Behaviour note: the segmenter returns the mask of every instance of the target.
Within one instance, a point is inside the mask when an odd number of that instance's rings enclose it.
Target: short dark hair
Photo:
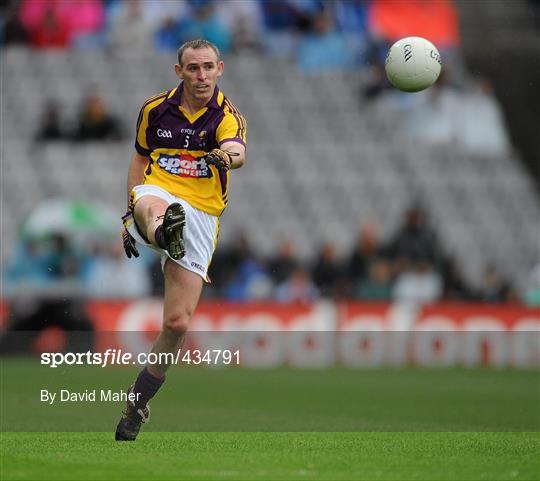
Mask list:
[[[196,49],[208,48],[212,49],[215,53],[219,62],[220,58],[220,52],[217,46],[216,46],[211,42],[207,40],[201,39],[191,40],[186,42],[180,46],[177,53],[178,57],[178,62],[182,67],[182,57],[185,50],[189,48]]]

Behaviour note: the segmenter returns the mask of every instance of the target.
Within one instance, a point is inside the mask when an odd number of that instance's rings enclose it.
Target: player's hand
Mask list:
[[[221,171],[226,172],[230,169],[231,163],[231,155],[227,152],[216,148],[203,157],[207,165],[214,165],[217,169]]]
[[[132,256],[139,257],[139,253],[137,249],[135,240],[127,230],[125,226],[122,233],[123,245],[124,249],[127,256],[130,260]]]

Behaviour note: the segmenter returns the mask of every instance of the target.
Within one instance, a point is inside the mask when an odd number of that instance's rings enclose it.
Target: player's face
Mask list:
[[[184,81],[184,88],[187,95],[201,102],[210,100],[213,94],[218,79],[222,74],[224,65],[222,61],[218,61],[216,53],[210,48],[193,49],[189,48],[184,51],[182,58],[182,65],[175,65],[175,70],[179,78]]]

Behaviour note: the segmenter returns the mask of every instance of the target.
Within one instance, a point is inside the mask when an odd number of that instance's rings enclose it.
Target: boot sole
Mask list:
[[[185,212],[182,206],[178,203],[173,203],[166,209],[163,225],[163,230],[167,246],[167,250],[171,258],[175,260],[179,260],[185,256],[185,243],[183,237],[183,232],[185,225]]]

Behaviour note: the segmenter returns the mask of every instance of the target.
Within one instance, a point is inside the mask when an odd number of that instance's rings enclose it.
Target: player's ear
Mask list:
[[[182,68],[179,64],[175,64],[174,67],[175,72],[178,78],[182,80],[183,80],[183,75]]]
[[[219,77],[223,74],[224,68],[224,62],[221,60],[219,60],[217,65],[218,69],[218,77]]]

